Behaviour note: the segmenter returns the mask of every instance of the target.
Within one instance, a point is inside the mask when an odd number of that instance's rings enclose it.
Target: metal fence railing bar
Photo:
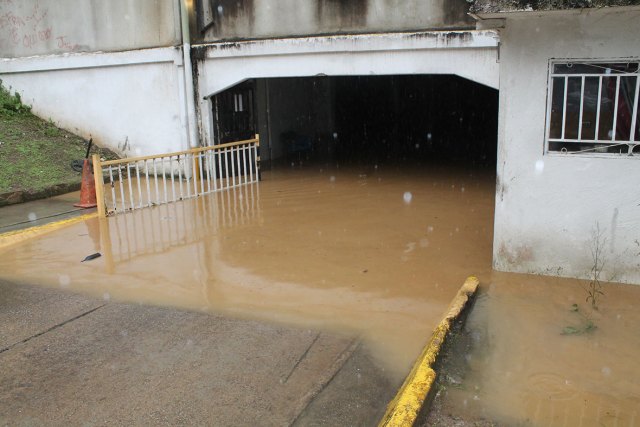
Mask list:
[[[123,159],[101,162],[98,155],[93,156],[94,171],[96,186],[96,196],[99,215],[104,216],[169,203],[257,182],[259,178],[259,135],[252,139],[158,155]]]

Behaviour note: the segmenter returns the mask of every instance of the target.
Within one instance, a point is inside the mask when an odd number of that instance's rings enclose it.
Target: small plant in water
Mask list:
[[[580,311],[578,304],[574,303],[571,307],[571,311],[575,313],[581,317],[579,325],[575,326],[566,326],[562,331],[562,335],[578,335],[593,332],[597,327],[589,315]]]
[[[583,288],[587,294],[585,302],[590,304],[591,311],[598,310],[598,304],[600,297],[605,295],[603,291],[603,287],[600,276],[605,264],[605,258],[603,254],[604,247],[607,239],[603,237],[604,231],[600,229],[598,222],[592,232],[591,248],[592,264],[589,283]],[[579,305],[574,303],[571,307],[571,311],[579,315],[581,319],[579,326],[566,326],[561,333],[564,335],[572,335],[593,332],[597,327],[590,316],[586,313],[580,310]]]
[[[590,275],[590,280],[585,289],[586,293],[587,293],[586,302],[591,303],[592,309],[597,310],[599,297],[604,295],[602,288],[602,283],[600,280],[600,274],[604,267],[605,263],[605,259],[603,255],[603,249],[606,243],[606,238],[603,238],[604,230],[600,230],[599,224],[596,222],[596,226],[592,233],[591,249],[592,261],[592,265]]]

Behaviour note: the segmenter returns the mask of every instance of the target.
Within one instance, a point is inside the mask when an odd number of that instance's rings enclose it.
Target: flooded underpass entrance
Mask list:
[[[358,339],[391,385],[400,383],[456,291],[469,274],[480,276],[482,292],[468,321],[469,346],[464,350],[465,375],[450,377],[443,409],[464,418],[494,421],[501,425],[635,425],[640,397],[635,360],[640,348],[636,337],[640,319],[636,306],[640,289],[621,285],[607,286],[598,311],[588,311],[582,282],[491,272],[495,178],[493,159],[482,154],[496,149],[489,142],[473,147],[473,133],[485,128],[487,117],[480,114],[497,94],[454,77],[417,79],[401,91],[391,78],[360,77],[333,82],[343,90],[331,90],[336,113],[329,128],[322,132],[289,126],[312,118],[298,101],[289,110],[306,114],[278,115],[271,109],[270,165],[264,168],[261,182],[166,205],[151,207],[101,220],[93,219],[4,250],[0,259],[0,278],[81,292],[105,300],[174,307],[251,321],[257,335],[266,334],[266,325],[285,325]],[[315,332],[306,335],[297,349],[302,355],[322,341]],[[323,87],[326,77],[286,82],[282,86],[301,85]],[[357,363],[350,377],[355,390],[366,394],[361,376]],[[396,109],[412,103],[410,86],[420,93],[420,105],[407,112]],[[288,92],[272,93],[269,102],[293,103]],[[450,108],[429,110],[430,93]],[[79,261],[95,251],[104,255],[86,264]],[[477,102],[470,99],[469,91],[454,92],[470,84]],[[312,95],[306,103],[322,114]],[[399,126],[397,131],[380,130],[385,119],[388,127]],[[256,86],[281,84],[274,81],[255,81]],[[360,99],[345,94],[357,87]],[[579,333],[562,335],[569,325]],[[587,331],[586,319],[598,327]],[[282,132],[274,130],[275,123],[283,123]],[[257,92],[255,103],[267,101]],[[274,141],[277,133],[283,136],[278,146]],[[283,383],[293,371],[287,370],[282,377]],[[388,95],[397,90],[397,103]],[[423,118],[417,111],[433,112]],[[259,109],[258,119],[267,113]]]

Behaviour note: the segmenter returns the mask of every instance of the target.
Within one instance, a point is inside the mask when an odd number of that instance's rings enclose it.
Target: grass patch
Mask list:
[[[81,174],[71,168],[71,161],[84,158],[86,153],[87,143],[83,138],[59,128],[50,120],[44,120],[32,114],[30,107],[23,104],[19,96],[12,95],[0,85],[0,195],[17,191],[37,192],[58,184],[72,184],[80,182]],[[109,159],[117,158],[111,151],[94,147],[91,153],[97,153]]]

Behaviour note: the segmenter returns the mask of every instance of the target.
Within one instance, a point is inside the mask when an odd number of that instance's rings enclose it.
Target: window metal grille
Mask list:
[[[568,154],[593,153],[613,155],[640,156],[640,121],[638,117],[638,103],[640,84],[639,61],[552,61],[550,66],[547,113],[546,152],[559,152]]]

